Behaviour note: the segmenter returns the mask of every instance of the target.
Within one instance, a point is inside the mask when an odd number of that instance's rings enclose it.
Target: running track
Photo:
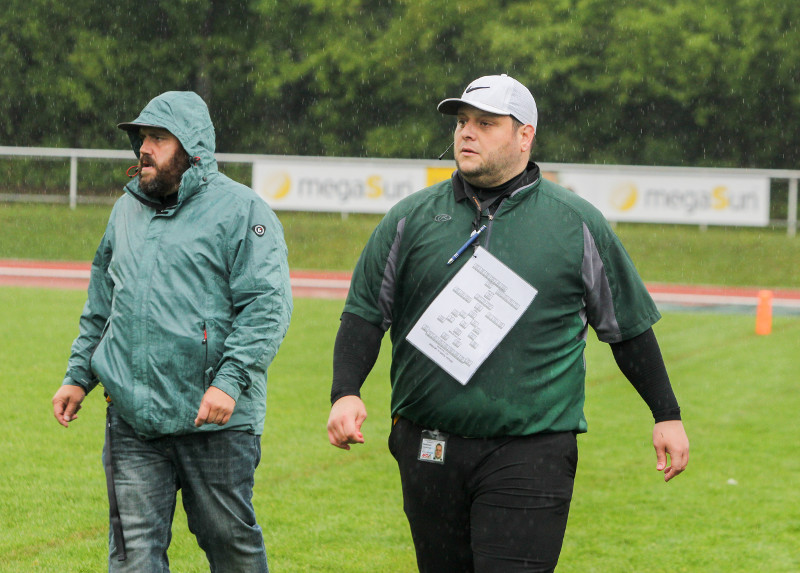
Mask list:
[[[90,263],[49,262],[22,260],[0,260],[0,286],[15,286],[85,290],[89,284]],[[758,301],[758,288],[695,286],[649,283],[647,287],[656,302],[663,307],[682,307],[711,308],[728,307],[749,309],[755,307]],[[291,271],[290,276],[293,295],[298,298],[321,298],[344,299],[350,283],[350,273],[342,272],[307,271]],[[774,289],[772,305],[776,314],[800,314],[800,290]]]

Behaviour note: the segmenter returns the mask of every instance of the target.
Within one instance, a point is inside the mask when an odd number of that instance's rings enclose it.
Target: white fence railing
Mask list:
[[[454,167],[453,161],[419,160],[393,160],[308,157],[217,153],[218,162],[250,164],[253,170],[253,187],[276,209],[382,212],[390,202],[393,189],[398,200],[401,195],[447,176]],[[553,177],[596,204],[600,199],[596,194],[603,182],[612,183],[622,175],[642,186],[653,180],[666,181],[673,189],[661,184],[659,189],[650,190],[651,203],[649,212],[618,205],[618,211],[604,214],[612,221],[635,220],[657,222],[654,211],[666,210],[677,202],[698,201],[696,194],[681,185],[688,181],[708,181],[711,188],[702,199],[707,203],[715,200],[730,203],[732,199],[723,193],[741,181],[766,181],[766,208],[768,212],[770,183],[774,180],[788,180],[787,220],[756,222],[739,222],[735,219],[693,219],[689,216],[679,222],[704,226],[708,224],[785,224],[789,237],[797,234],[799,170],[624,166],[539,163],[545,175]],[[0,146],[0,156],[36,158],[70,158],[68,203],[71,208],[76,208],[79,196],[78,175],[79,159],[124,159],[135,161],[131,151],[60,148],[45,148]],[[290,176],[296,173],[310,174],[315,168],[329,174],[338,171],[345,173],[378,173],[361,180],[338,176],[302,185],[303,180],[293,182],[298,188],[293,190]],[[52,195],[19,195],[0,193],[0,201],[52,201]],[[618,187],[607,191],[611,201],[630,203],[633,192],[622,190],[622,196]],[[362,201],[362,208],[350,199],[354,188],[366,199],[380,197],[381,201]],[[414,173],[408,181],[399,181],[397,173]],[[585,181],[591,182],[591,194],[581,190]],[[340,185],[349,185],[345,199]],[[328,199],[329,207],[320,207]],[[664,189],[675,191],[670,196]],[[720,196],[713,196],[719,190]]]

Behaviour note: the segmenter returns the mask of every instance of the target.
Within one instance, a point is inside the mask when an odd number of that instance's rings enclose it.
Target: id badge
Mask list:
[[[436,430],[423,430],[421,433],[421,440],[418,458],[419,461],[433,463],[444,464],[445,458],[448,435]]]

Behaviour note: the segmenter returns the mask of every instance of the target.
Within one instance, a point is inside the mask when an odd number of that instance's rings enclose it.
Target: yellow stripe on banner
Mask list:
[[[427,181],[426,179],[426,186],[430,186],[442,181],[449,179],[454,170],[452,167],[428,167],[426,170]],[[543,177],[552,181],[558,183],[559,179],[559,174],[556,172],[546,171],[542,173]]]
[[[427,181],[426,179],[426,186],[430,186],[442,181],[449,179],[454,170],[452,167],[428,167],[426,170]]]

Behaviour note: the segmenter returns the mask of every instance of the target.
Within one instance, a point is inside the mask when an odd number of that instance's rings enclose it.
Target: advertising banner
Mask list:
[[[253,164],[253,188],[274,210],[284,210],[373,213],[384,213],[399,200],[434,183],[449,177],[455,167],[429,166],[425,162],[396,160],[310,159],[289,158],[272,161],[258,161]]]
[[[628,168],[577,168],[568,165],[544,164],[542,175],[573,191],[594,205],[611,221],[753,226],[766,226],[769,222],[770,180],[766,175],[715,173],[710,169],[691,172],[683,170]],[[253,188],[274,210],[318,211],[352,213],[385,213],[397,202],[415,192],[450,177],[455,168],[453,161],[355,159],[351,158],[277,157],[253,162]]]
[[[703,174],[682,175],[668,172],[643,174],[619,172],[613,173],[559,171],[556,180],[593,204],[611,221],[753,226],[766,226],[769,221],[769,201],[770,179],[765,176],[742,176]]]

